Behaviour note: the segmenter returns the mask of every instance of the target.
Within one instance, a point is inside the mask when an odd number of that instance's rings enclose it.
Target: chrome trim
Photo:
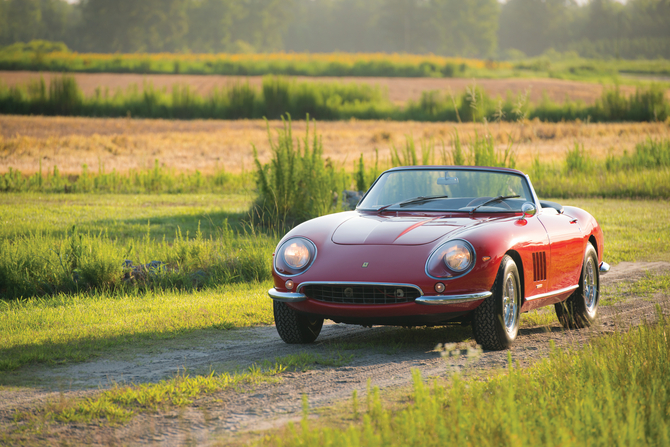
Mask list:
[[[283,292],[277,291],[274,287],[268,290],[269,296],[274,300],[284,302],[294,302],[303,301],[307,299],[306,295],[299,293],[287,292]]]
[[[578,288],[579,286],[580,285],[575,285],[562,289],[542,294],[526,298],[527,302],[528,301],[545,298],[564,293],[572,291]]]
[[[521,208],[522,216],[519,220],[524,220],[530,217],[536,216],[537,210],[533,203],[527,202],[525,202],[522,206]]]
[[[443,281],[444,280],[450,280],[459,278],[464,276],[473,270],[477,260],[477,255],[476,251],[473,246],[470,242],[464,239],[460,238],[454,238],[445,241],[434,249],[430,254],[427,259],[424,268],[426,275],[432,279]],[[465,243],[471,249],[472,257],[472,263],[468,268],[461,272],[457,272],[450,269],[447,265],[447,269],[455,273],[457,275],[450,277],[436,277],[431,275],[428,271],[428,264],[435,253],[439,250],[445,245],[449,243],[456,241],[461,241]]]
[[[318,254],[318,249],[315,243],[306,237],[302,236],[292,236],[279,244],[275,250],[276,255],[275,256],[272,263],[273,267],[273,271],[278,275],[283,277],[290,278],[300,275],[306,272],[313,264]],[[297,273],[293,274],[281,273],[277,271],[276,266],[276,261],[282,247],[286,244],[293,239],[302,239],[306,241],[313,246],[314,250],[314,255],[310,261],[304,269]]]
[[[298,293],[304,287],[312,285],[343,285],[366,286],[374,286],[397,287],[405,287],[412,288],[418,291],[421,296],[424,296],[422,289],[416,285],[403,283],[391,283],[369,282],[359,282],[337,281],[307,281],[299,284],[297,288]]]
[[[481,300],[491,296],[493,292],[487,291],[485,292],[481,292],[469,294],[455,295],[443,295],[419,297],[414,301],[420,304],[435,305],[455,304]]]
[[[603,261],[604,262],[601,262],[599,269],[600,274],[604,274],[609,272],[610,270],[610,265],[607,263]]]

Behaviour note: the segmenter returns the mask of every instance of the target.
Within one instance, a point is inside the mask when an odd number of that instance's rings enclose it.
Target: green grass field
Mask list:
[[[75,224],[84,232],[93,234],[106,233],[105,251],[108,263],[122,262],[130,246],[136,247],[134,253],[146,253],[148,258],[134,258],[139,262],[149,262],[153,256],[169,253],[180,243],[191,248],[211,244],[210,254],[202,259],[205,271],[222,255],[215,249],[237,246],[239,250],[248,250],[252,267],[263,264],[257,280],[240,278],[207,283],[204,288],[179,286],[178,282],[157,282],[148,287],[134,286],[67,291],[28,299],[0,302],[0,370],[9,371],[28,364],[81,361],[128,344],[143,344],[159,338],[174,338],[193,331],[216,330],[273,323],[271,303],[265,293],[269,286],[271,253],[278,238],[269,234],[231,233],[228,245],[217,245],[221,222],[228,219],[233,230],[243,230],[244,210],[250,206],[249,198],[241,196],[194,195],[62,195],[30,194],[4,194],[0,208],[3,224],[0,230],[0,244],[10,245],[22,256],[35,257],[45,271],[57,270],[49,260],[58,244],[72,239],[67,230]],[[600,221],[605,234],[605,260],[613,265],[622,261],[670,260],[670,204],[665,201],[641,201],[598,199],[571,199],[562,203],[587,209]],[[195,241],[199,222],[202,242]],[[183,236],[181,240],[174,235],[180,230]],[[10,263],[4,256],[1,261],[5,266]],[[27,274],[26,281],[34,280],[34,276]],[[119,268],[117,281],[124,272]]]

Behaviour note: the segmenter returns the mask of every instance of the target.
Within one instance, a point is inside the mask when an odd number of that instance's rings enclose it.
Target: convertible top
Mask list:
[[[540,201],[540,205],[544,208],[552,208],[556,210],[559,214],[563,214],[564,210],[563,206],[555,202],[547,201]]]

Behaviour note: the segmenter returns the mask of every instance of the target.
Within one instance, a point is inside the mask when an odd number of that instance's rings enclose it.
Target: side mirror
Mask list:
[[[521,218],[521,220],[523,220],[529,217],[533,217],[536,213],[536,209],[534,205],[529,202],[527,202],[522,205],[521,210],[523,214]]]

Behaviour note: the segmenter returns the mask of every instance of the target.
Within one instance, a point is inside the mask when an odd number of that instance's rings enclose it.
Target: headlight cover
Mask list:
[[[453,239],[439,246],[430,256],[426,264],[426,272],[429,277],[436,279],[447,279],[461,276],[469,272],[474,265],[476,256],[474,249],[470,243],[461,239]]]
[[[282,243],[276,251],[274,262],[275,271],[284,276],[294,276],[302,273],[310,267],[316,256],[316,247],[313,242],[303,237],[294,237]]]

